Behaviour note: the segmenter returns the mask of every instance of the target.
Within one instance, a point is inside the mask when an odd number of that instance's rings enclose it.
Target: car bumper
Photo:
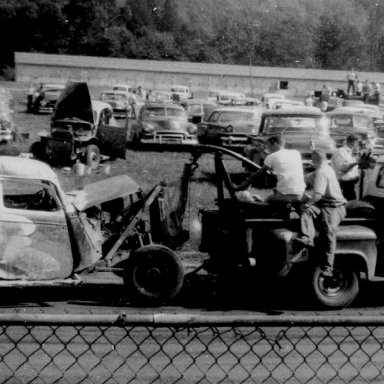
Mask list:
[[[198,143],[196,136],[192,135],[181,134],[176,132],[160,132],[150,135],[146,135],[141,139],[141,143],[150,144],[183,144],[194,145]]]
[[[223,136],[220,136],[220,143],[223,147],[234,148],[243,148],[250,143],[250,139],[249,136],[241,135],[227,135]]]

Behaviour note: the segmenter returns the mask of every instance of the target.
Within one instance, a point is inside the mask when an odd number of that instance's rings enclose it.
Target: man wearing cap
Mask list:
[[[357,155],[359,151],[359,136],[352,134],[347,136],[345,145],[339,148],[333,153],[331,162],[339,181],[342,192],[344,196],[347,200],[352,200],[356,199],[356,192],[355,190],[356,184],[359,180],[358,160]]]

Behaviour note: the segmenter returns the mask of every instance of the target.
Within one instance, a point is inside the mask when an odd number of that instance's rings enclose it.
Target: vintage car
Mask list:
[[[127,95],[133,92],[133,87],[127,84],[115,84],[112,86],[112,90],[116,91],[120,91],[125,93]]]
[[[198,124],[198,139],[200,143],[207,144],[211,144],[228,147],[232,149],[243,150],[250,141],[251,135],[258,135],[261,118],[261,108],[257,107],[237,107],[221,107],[214,110],[205,121]]]
[[[332,154],[335,149],[335,144],[330,135],[329,125],[329,121],[325,115],[316,107],[303,107],[295,107],[288,109],[272,109],[264,110],[262,114],[260,128],[257,136],[253,137],[252,142],[245,150],[246,156],[256,163],[261,164],[264,150],[263,144],[268,137],[278,135],[282,135],[285,140],[285,147],[298,150],[301,154],[305,172],[312,170],[311,151],[316,148],[326,151],[328,158],[331,158]]]
[[[46,83],[42,83],[39,88],[35,90],[34,94],[32,96],[27,102],[27,111],[37,114],[40,113],[52,113],[61,94],[65,87],[65,84]]]
[[[243,93],[230,91],[226,90],[211,90],[209,93],[208,99],[215,102],[219,105],[225,106],[241,104],[246,101],[245,100],[245,96]]]
[[[197,129],[195,125],[188,121],[188,117],[186,112],[182,106],[170,103],[165,103],[149,102],[143,105],[137,118],[133,120],[130,132],[130,137],[133,144],[197,144],[196,133]]]
[[[119,118],[126,118],[130,115],[131,111],[131,107],[128,100],[127,94],[124,91],[107,90],[100,92],[100,100],[107,103],[111,105],[113,112],[114,117]]]
[[[179,101],[187,99],[191,99],[193,96],[188,86],[180,85],[172,85],[170,89],[170,91],[172,95],[174,101]]]
[[[201,122],[209,116],[217,106],[216,102],[206,99],[188,99],[190,100],[185,100],[180,103],[187,110],[188,118],[193,124],[197,124]]]
[[[156,188],[147,193],[127,175],[116,176],[91,184],[85,185],[82,189],[64,193],[53,170],[45,163],[32,159],[17,157],[0,156],[0,287],[32,287],[79,286],[82,282],[82,276],[102,271],[113,272],[124,278],[125,287],[122,291],[122,296],[130,296],[131,300],[137,300],[140,304],[154,305],[170,299],[181,289],[184,276],[180,261],[170,248],[152,242],[150,232],[159,233],[160,217],[149,212],[153,204],[159,207],[158,201],[160,188]]]
[[[343,145],[347,136],[350,134],[357,134],[361,139],[361,144],[363,148],[372,148],[375,146],[375,142],[377,135],[375,128],[375,119],[370,111],[368,111],[359,107],[341,107],[327,113],[327,116],[330,120],[330,132],[338,147]]]
[[[35,157],[42,159],[50,163],[64,165],[72,164],[77,161],[82,162],[95,169],[100,163],[102,155],[113,157],[125,158],[127,134],[127,123],[123,126],[118,127],[113,117],[112,107],[107,103],[91,99],[87,84],[82,82],[68,82],[58,102],[50,124],[50,131],[43,131],[39,133],[40,141],[32,144],[31,151]]]
[[[272,109],[283,109],[295,107],[302,107],[304,106],[304,102],[296,100],[284,99],[274,99],[276,100],[271,99],[269,102],[269,108]]]
[[[148,96],[148,101],[153,102],[157,102],[172,103],[174,102],[172,94],[170,91],[157,90],[153,90]]]
[[[272,104],[279,100],[285,99],[286,98],[284,94],[278,93],[266,93],[262,95],[261,100],[263,108],[267,109],[271,108]]]

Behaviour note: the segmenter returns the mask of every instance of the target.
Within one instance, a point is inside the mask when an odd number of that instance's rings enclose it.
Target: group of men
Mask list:
[[[323,276],[333,277],[334,256],[336,247],[336,234],[338,226],[345,217],[347,200],[352,200],[356,198],[355,188],[359,177],[358,161],[356,154],[359,138],[354,135],[348,135],[346,145],[335,152],[332,158],[331,166],[328,162],[325,152],[318,150],[312,151],[312,159],[315,170],[311,174],[304,175],[302,162],[300,153],[296,150],[284,148],[284,139],[280,136],[270,137],[266,142],[266,149],[267,155],[261,168],[242,183],[234,189],[238,192],[247,188],[260,173],[267,171],[271,171],[276,175],[277,183],[273,193],[266,200],[269,204],[284,203],[291,203],[297,210],[300,215],[300,235],[293,240],[295,249],[314,246],[314,238],[317,230],[319,234],[318,240],[321,244],[320,248],[323,252],[321,263]],[[306,192],[308,188],[312,190],[311,196]]]

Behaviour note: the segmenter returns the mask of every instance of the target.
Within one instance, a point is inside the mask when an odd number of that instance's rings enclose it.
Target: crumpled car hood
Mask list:
[[[62,92],[58,101],[57,102],[56,107],[51,120],[53,123],[59,120],[68,119],[77,119],[94,124],[94,119],[91,98],[87,83],[83,82],[74,82],[68,81],[65,88]]]
[[[100,204],[120,198],[127,196],[133,195],[142,191],[141,187],[127,175],[119,175],[87,185],[83,189],[67,192],[67,197],[72,204],[80,211],[83,211],[91,207],[100,205]]]

